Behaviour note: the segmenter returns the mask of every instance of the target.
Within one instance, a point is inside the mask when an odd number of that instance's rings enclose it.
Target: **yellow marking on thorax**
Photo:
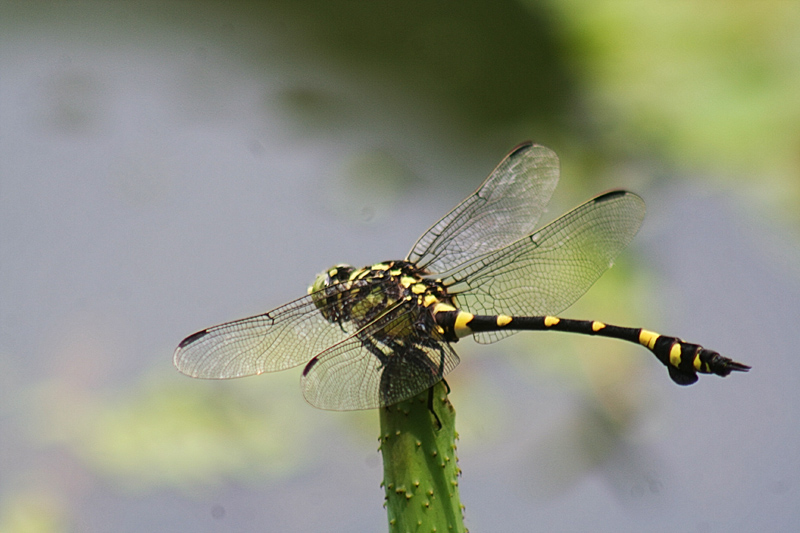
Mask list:
[[[423,306],[428,307],[440,301],[438,299],[436,296],[430,294],[426,296],[425,295],[423,302],[422,301]]]
[[[507,315],[497,315],[496,320],[497,326],[499,327],[503,327],[507,325],[512,321],[512,317],[511,317]]]
[[[474,315],[468,312],[460,311],[456,317],[454,327],[454,331],[457,337],[461,338],[471,334],[472,330],[469,328],[468,324],[474,317]]]
[[[681,362],[682,356],[682,351],[680,343],[675,343],[670,350],[669,357],[670,363],[675,367],[679,367]]]
[[[435,301],[439,302],[434,306],[433,312],[435,313],[451,311],[456,311],[456,308],[446,303]]]
[[[387,270],[389,269],[391,265],[384,263],[379,263],[371,266],[372,271],[373,270]]]
[[[593,321],[592,324],[592,330],[595,332],[599,331],[605,328],[606,324],[603,323],[598,321]]]
[[[400,278],[400,282],[403,287],[408,288],[412,285],[418,282],[416,281],[419,281],[415,278],[410,276],[404,276]]]
[[[416,283],[411,286],[411,289],[412,293],[416,294],[420,294],[424,293],[427,289],[427,287],[422,283]]]
[[[661,336],[659,334],[651,331],[642,329],[639,335],[639,343],[644,346],[652,350],[654,348],[656,340]]]
[[[545,316],[544,319],[544,325],[547,327],[551,327],[558,324],[561,320],[557,317],[551,316]]]

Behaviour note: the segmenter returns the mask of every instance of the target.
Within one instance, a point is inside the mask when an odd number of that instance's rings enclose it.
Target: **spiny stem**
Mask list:
[[[455,412],[447,397],[447,388],[441,381],[430,392],[426,391],[411,399],[380,409],[381,436],[379,441],[384,463],[384,485],[390,532],[465,532],[458,488],[459,469],[457,465],[455,441]],[[433,399],[432,404],[435,416],[429,405],[430,393]]]

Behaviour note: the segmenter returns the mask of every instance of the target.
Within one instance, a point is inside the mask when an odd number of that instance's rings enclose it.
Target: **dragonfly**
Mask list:
[[[617,189],[598,195],[541,228],[535,228],[559,180],[559,160],[555,152],[541,145],[525,142],[509,153],[476,190],[419,237],[404,260],[387,261],[359,268],[341,263],[318,275],[305,296],[262,314],[207,328],[186,337],[174,351],[174,364],[180,372],[195,378],[226,379],[275,372],[303,365],[301,384],[304,397],[312,406],[329,410],[363,410],[393,405],[430,389],[456,367],[460,360],[452,345],[470,334],[479,343],[492,343],[519,331],[558,331],[612,338],[639,344],[649,350],[666,367],[673,381],[682,386],[696,382],[699,374],[726,375],[751,369],[700,345],[640,328],[622,327],[594,320],[567,319],[556,316],[580,298],[612,263],[638,232],[645,214],[645,202],[635,193]]]

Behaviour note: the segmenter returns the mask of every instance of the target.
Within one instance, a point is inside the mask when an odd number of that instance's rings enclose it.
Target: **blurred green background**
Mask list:
[[[527,138],[551,147],[562,157],[562,180],[545,220],[610,187],[631,188],[646,199],[650,213],[634,245],[567,315],[653,329],[698,342],[755,368],[749,375],[706,379],[687,389],[676,387],[647,352],[611,341],[525,333],[490,346],[459,342],[462,363],[449,380],[457,412],[466,524],[473,531],[789,531],[800,522],[800,404],[797,335],[800,312],[800,3],[791,1],[669,2],[584,1],[428,2],[0,2],[0,532],[385,530],[376,412],[318,412],[303,402],[296,371],[225,382],[190,380],[172,368],[171,352],[183,337],[206,326],[261,312],[304,294],[315,274],[340,261],[360,265],[402,257],[425,229],[476,187],[508,150]]]

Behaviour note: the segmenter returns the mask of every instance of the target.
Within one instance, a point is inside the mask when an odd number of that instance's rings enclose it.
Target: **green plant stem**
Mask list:
[[[455,438],[455,411],[447,397],[447,387],[441,382],[433,387],[433,402],[434,416],[429,407],[429,392],[425,392],[412,399],[381,409],[380,414],[381,435],[380,440],[384,466],[384,485],[390,532],[465,532],[458,488],[458,478],[460,471],[457,465]]]

